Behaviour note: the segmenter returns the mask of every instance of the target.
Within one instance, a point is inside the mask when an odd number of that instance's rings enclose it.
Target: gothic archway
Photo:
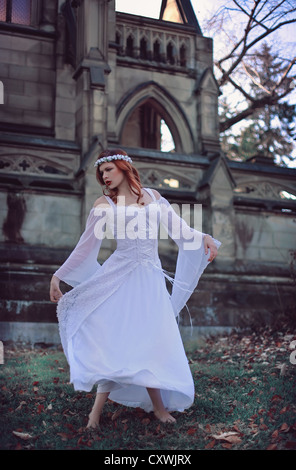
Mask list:
[[[163,88],[154,82],[147,82],[132,90],[123,97],[117,108],[117,121],[116,130],[120,144],[132,147],[154,148],[160,150],[161,124],[165,123],[170,132],[175,145],[175,151],[179,153],[192,153],[194,150],[192,133],[189,124],[185,115],[181,108],[174,98]]]
[[[176,147],[175,140],[172,132],[164,117],[165,114],[157,102],[152,98],[148,98],[148,99],[135,108],[129,115],[124,124],[122,129],[120,142],[122,146],[131,147],[148,148],[163,151],[167,151],[164,145],[164,140],[169,138],[171,142],[169,151],[175,151]]]

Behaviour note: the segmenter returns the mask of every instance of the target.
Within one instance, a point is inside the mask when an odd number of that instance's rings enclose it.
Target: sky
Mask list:
[[[155,18],[159,18],[160,9],[162,1],[160,0],[138,1],[140,0],[115,0],[116,6],[116,10],[123,12],[128,13]],[[191,2],[196,14],[198,21],[202,22],[208,11],[219,3],[221,4],[221,0],[192,0]]]

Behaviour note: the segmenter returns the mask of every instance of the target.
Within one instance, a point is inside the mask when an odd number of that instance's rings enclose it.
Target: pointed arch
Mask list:
[[[159,39],[157,38],[156,38],[153,44],[153,60],[157,62],[160,62],[161,60],[161,43]]]
[[[177,55],[175,46],[173,41],[170,40],[167,44],[166,49],[167,64],[168,63],[172,65],[173,65],[176,63],[176,59]]]
[[[143,35],[140,40],[140,59],[147,60],[148,56],[148,41],[145,35]]]
[[[135,56],[134,55],[135,39],[133,34],[131,33],[129,33],[127,37],[126,44],[126,48],[125,52],[127,56],[131,57]]]
[[[189,154],[194,152],[194,141],[192,132],[188,121],[184,112],[178,103],[168,91],[155,82],[151,81],[142,84],[136,87],[124,95],[117,107],[116,116],[116,133],[121,143],[122,135],[126,123],[133,112],[142,105],[148,102],[152,104],[154,108],[166,123],[171,133],[175,143],[175,148],[176,152],[181,152]]]
[[[186,67],[187,63],[187,48],[185,43],[184,45],[183,41],[180,46],[179,52],[180,62],[180,66],[185,67]]]

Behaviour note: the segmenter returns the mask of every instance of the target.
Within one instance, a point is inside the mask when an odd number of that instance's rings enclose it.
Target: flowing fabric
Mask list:
[[[70,379],[76,390],[90,391],[95,384],[99,393],[108,390],[110,399],[128,406],[141,407],[147,411],[153,410],[147,387],[160,389],[166,409],[182,411],[192,405],[194,397],[194,385],[176,319],[195,288],[201,275],[208,264],[209,253],[205,254],[203,242],[204,234],[193,229],[177,214],[165,198],[156,199],[153,192],[146,188],[152,200],[150,204],[141,207],[116,205],[107,197],[107,204],[92,208],[88,217],[85,230],[71,255],[55,273],[57,277],[73,287],[58,302],[57,310],[61,340],[70,368]],[[158,238],[160,225],[178,245],[178,255],[174,279],[163,270],[158,253]],[[101,266],[97,260],[99,249],[106,234],[115,238],[118,247]],[[170,296],[166,286],[165,278],[172,282],[172,291]],[[221,244],[218,240],[214,240],[218,249]]]

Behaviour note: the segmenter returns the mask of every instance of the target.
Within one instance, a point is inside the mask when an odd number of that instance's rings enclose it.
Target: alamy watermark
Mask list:
[[[4,346],[2,341],[0,341],[0,364],[4,364]]]
[[[296,340],[293,340],[290,344],[289,348],[292,349],[293,349],[295,350],[291,352],[290,357],[290,363],[294,365],[296,365]]]
[[[4,85],[2,81],[0,81],[0,104],[4,104]]]
[[[116,210],[113,210],[109,204],[105,204],[97,206],[94,211],[94,215],[98,218],[94,228],[95,236],[99,239],[107,238],[108,239],[127,240],[125,239],[133,240],[137,239],[142,240],[167,239],[169,236],[177,242],[182,241],[184,249],[189,250],[199,249],[201,245],[203,233],[201,232],[202,222],[202,204],[169,204],[165,199],[164,202],[155,201],[145,206],[137,205],[125,205],[123,196],[116,206]]]

